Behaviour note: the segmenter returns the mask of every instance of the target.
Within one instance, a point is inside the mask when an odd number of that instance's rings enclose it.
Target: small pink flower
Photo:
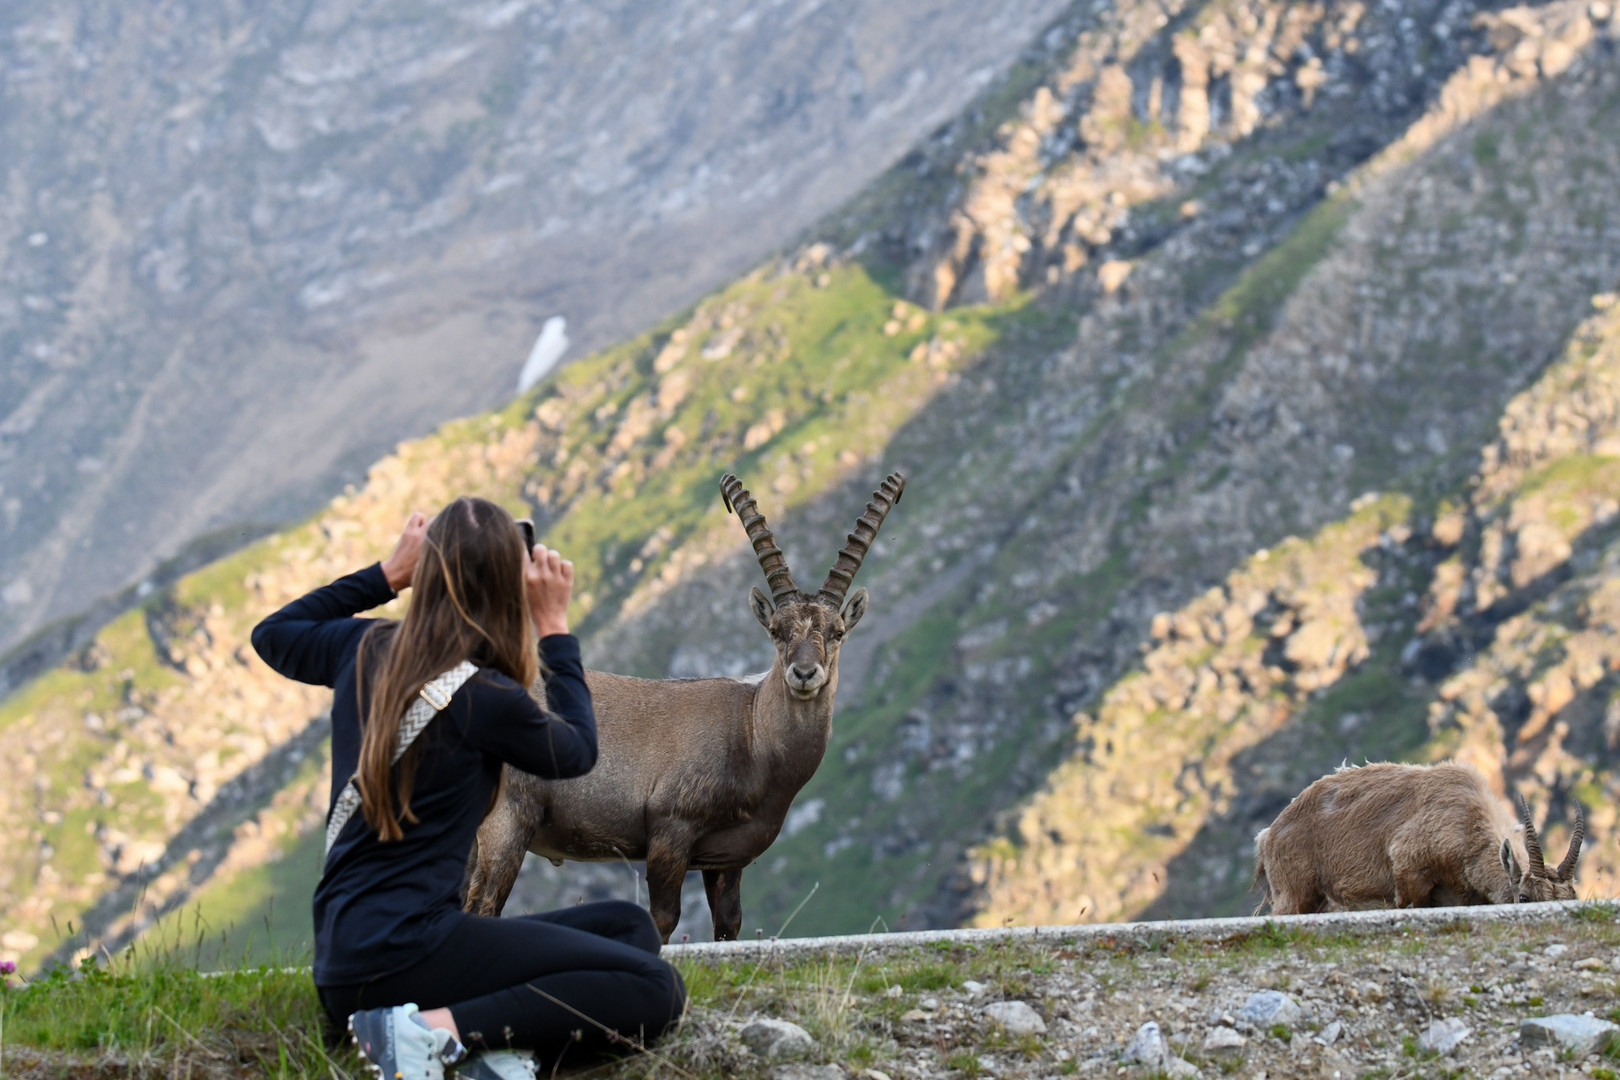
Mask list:
[[[0,961],[0,976],[14,974],[16,970],[16,964],[8,960],[6,961]]]

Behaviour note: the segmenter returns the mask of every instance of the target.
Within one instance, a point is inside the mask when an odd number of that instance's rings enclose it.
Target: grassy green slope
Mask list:
[[[569,552],[579,565],[577,622],[585,636],[610,618],[639,587],[653,590],[736,543],[713,490],[719,472],[735,469],[782,510],[810,499],[880,452],[891,432],[930,400],[939,385],[1021,319],[1025,300],[933,316],[897,303],[894,272],[881,264],[815,262],[760,270],[648,335],[566,368],[558,377],[499,413],[456,422],[377,465],[367,483],[311,522],[190,575],[101,631],[85,662],[55,670],[0,705],[0,736],[36,761],[47,822],[31,836],[12,830],[13,851],[43,839],[42,853],[10,881],[11,896],[50,894],[50,903],[8,925],[40,939],[26,954],[40,956],[107,884],[139,885],[129,868],[110,868],[98,833],[114,820],[120,833],[161,841],[199,808],[196,796],[154,794],[141,743],[157,744],[195,723],[213,725],[217,737],[235,738],[257,708],[269,707],[300,720],[319,711],[319,694],[284,694],[243,645],[252,620],[278,602],[384,550],[390,531],[411,507],[430,509],[458,490],[474,490],[546,520],[546,541]],[[262,923],[269,895],[280,896],[279,913],[301,909],[314,866],[288,826],[266,866],[220,870],[223,877],[176,911],[193,891],[182,870],[190,851],[163,852],[168,878],[120,912],[137,929],[168,909],[164,928],[237,925],[234,942]],[[97,802],[76,780],[112,755],[138,762]],[[277,818],[266,789],[232,811],[260,826]],[[116,731],[125,712],[120,750],[82,717],[94,714]],[[277,944],[302,942],[295,915]],[[181,778],[194,778],[180,755],[171,755]],[[221,687],[245,707],[220,707]]]
[[[291,937],[315,870],[308,856],[313,719],[323,697],[273,678],[245,645],[253,621],[305,589],[379,556],[404,515],[470,491],[534,514],[579,567],[577,622],[594,664],[640,674],[737,669],[763,647],[739,600],[757,575],[714,491],[721,471],[737,470],[760,498],[804,581],[830,556],[866,490],[888,467],[906,467],[912,484],[863,573],[875,606],[857,636],[871,652],[863,684],[846,692],[826,763],[798,801],[804,812],[744,880],[748,926],[802,933],[964,918],[962,889],[990,921],[1038,917],[1020,888],[1038,881],[1044,919],[1136,911],[1160,897],[1169,860],[1209,858],[1166,903],[1238,902],[1233,868],[1249,821],[1296,778],[1276,757],[1354,745],[1374,754],[1417,753],[1413,724],[1428,700],[1397,673],[1420,571],[1367,563],[1368,543],[1422,522],[1457,485],[1506,400],[1563,338],[1604,263],[1586,237],[1608,220],[1613,188],[1560,163],[1604,154],[1604,117],[1581,84],[1537,93],[1451,138],[1466,117],[1453,99],[1411,128],[1348,97],[1289,112],[1125,197],[1136,209],[1114,221],[1129,280],[1107,289],[1087,266],[1043,289],[932,314],[901,301],[911,229],[974,199],[1016,147],[1045,144],[1024,121],[1077,86],[1074,70],[1020,71],[918,162],[906,162],[827,230],[842,246],[816,244],[754,272],[634,340],[575,363],[505,408],[404,445],[320,515],[165,588],[103,632],[85,655],[0,704],[0,745],[21,781],[0,793],[0,903],[25,961],[74,950],[64,928],[89,916],[91,936],[123,942],[168,915],[164,928],[235,923],[238,944],[265,921],[271,895]],[[1082,793],[1135,807],[1101,833],[1041,822],[1022,800],[1052,773],[1090,775],[1077,758],[1113,741],[1115,784]],[[1073,156],[1014,168],[1009,214],[1092,166]],[[1140,662],[1162,665],[1153,679],[1131,674],[1155,609],[1218,619],[1241,629],[1157,638]],[[1333,147],[1348,125],[1387,149],[1364,168]],[[1106,882],[1066,879],[1078,836],[1089,837]],[[965,850],[1000,818],[1007,838],[982,849],[975,881],[957,879]],[[1328,652],[1279,658],[1280,641],[1313,624]],[[1134,167],[1158,169],[1163,131],[1133,141]],[[1219,759],[1230,778],[1185,771],[1170,750]],[[1291,727],[1261,707],[1285,696]],[[1402,493],[1351,507],[1368,487]],[[1277,552],[1268,570],[1250,559],[1257,547]],[[1100,179],[1089,199],[1119,205]]]
[[[976,851],[975,880],[983,891],[981,924],[1203,913],[1239,913],[1252,906],[1248,840],[1306,783],[1346,761],[1465,759],[1478,765],[1499,790],[1524,792],[1537,805],[1549,851],[1561,850],[1577,798],[1590,808],[1582,896],[1610,896],[1616,887],[1615,806],[1620,778],[1613,734],[1620,654],[1614,646],[1620,561],[1619,458],[1612,456],[1620,423],[1620,326],[1613,295],[1603,295],[1602,312],[1579,327],[1559,361],[1511,402],[1469,482],[1453,490],[1369,498],[1342,522],[1258,553],[1206,595],[1158,620],[1140,669],[1110,687],[1094,717],[1082,717],[1078,749],[1022,811],[1006,834]]]

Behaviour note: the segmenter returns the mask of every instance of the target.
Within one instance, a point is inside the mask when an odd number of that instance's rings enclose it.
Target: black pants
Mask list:
[[[537,1050],[546,1059],[571,1047],[628,1046],[618,1035],[645,1044],[680,1017],[686,1000],[683,982],[673,967],[658,957],[662,939],[645,909],[625,901],[606,901],[521,917],[493,918],[463,914],[446,942],[409,970],[358,985],[319,987],[320,1000],[332,1020],[342,1025],[353,1011],[415,1002],[423,1010],[448,1006],[465,1045],[472,1049],[516,1048]]]

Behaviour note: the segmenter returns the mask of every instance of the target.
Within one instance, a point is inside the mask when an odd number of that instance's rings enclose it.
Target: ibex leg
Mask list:
[[[1427,846],[1419,843],[1409,844],[1398,838],[1389,851],[1394,887],[1394,899],[1396,908],[1423,907],[1431,906],[1430,896],[1439,884],[1428,856]]]
[[[1316,914],[1326,909],[1326,898],[1318,888],[1301,888],[1279,887],[1277,882],[1270,881],[1271,892],[1270,897],[1272,915]]]
[[[702,874],[712,919],[714,940],[720,941],[736,940],[740,932],[742,921],[740,890],[742,867],[719,870],[704,870]]]
[[[493,917],[501,914],[525,857],[529,837],[506,807],[502,804],[485,819],[478,832],[471,858],[470,871],[466,879],[464,909],[471,913]]]
[[[1432,906],[1431,897],[1436,887],[1436,883],[1426,867],[1417,867],[1397,871],[1395,877],[1395,907],[1400,908],[1423,907]]]
[[[646,866],[650,913],[664,943],[668,942],[680,919],[682,888],[690,859],[690,840],[685,834],[654,834],[649,842]]]

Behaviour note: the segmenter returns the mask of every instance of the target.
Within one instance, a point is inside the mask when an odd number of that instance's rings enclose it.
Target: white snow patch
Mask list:
[[[521,371],[518,382],[518,393],[525,392],[550,373],[566,352],[569,342],[566,332],[566,319],[559,315],[547,319]]]

